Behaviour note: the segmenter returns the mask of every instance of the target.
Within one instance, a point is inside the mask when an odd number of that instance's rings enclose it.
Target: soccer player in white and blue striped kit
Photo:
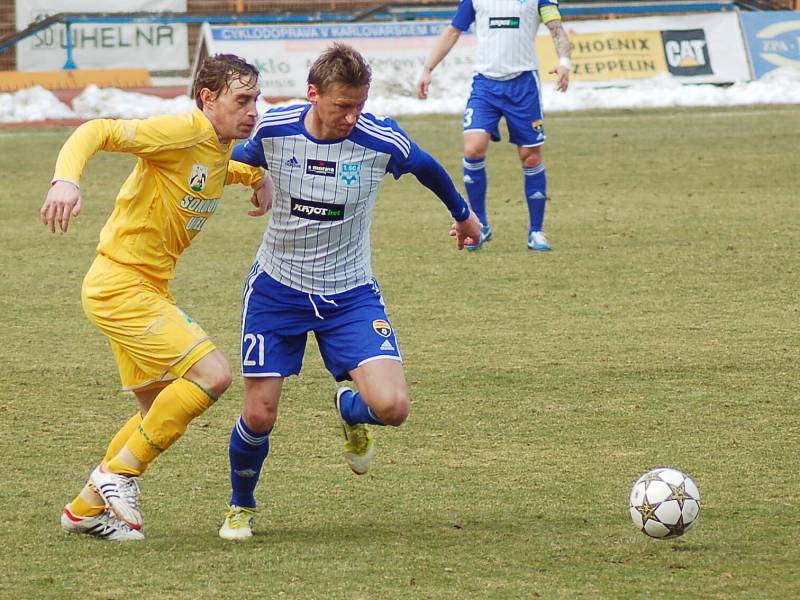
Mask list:
[[[486,210],[487,177],[485,167],[485,158],[490,141],[500,141],[499,119],[505,117],[512,143],[517,146],[524,177],[524,191],[529,213],[528,249],[548,251],[552,248],[542,230],[547,194],[545,167],[542,161],[541,147],[545,142],[538,62],[535,50],[535,41],[540,22],[545,24],[550,31],[559,59],[559,65],[549,73],[557,75],[556,88],[562,92],[567,90],[570,70],[570,42],[563,28],[557,0],[461,0],[451,23],[442,32],[428,56],[417,84],[418,95],[423,99],[427,96],[433,70],[474,22],[477,39],[476,62],[471,94],[465,108],[463,125],[464,145],[463,174],[465,186],[471,207],[484,225],[479,243],[467,245],[467,250],[476,250],[491,239],[492,233]]]
[[[363,113],[372,72],[362,56],[348,45],[334,44],[313,63],[308,76],[308,103],[271,110],[264,114],[246,142],[234,150],[233,160],[268,169],[274,181],[272,215],[244,289],[242,317],[242,365],[245,387],[244,408],[231,433],[230,447],[232,498],[219,534],[223,539],[250,539],[256,504],[253,492],[269,449],[269,436],[275,422],[284,378],[300,372],[308,332],[313,330],[326,368],[337,381],[353,379],[356,389],[340,386],[334,397],[345,435],[345,457],[355,474],[366,473],[376,448],[366,424],[400,426],[408,416],[410,400],[396,336],[371,269],[370,226],[379,186],[384,176],[412,173],[442,200],[455,220],[450,232],[460,248],[479,241],[481,226],[441,165],[409,139],[393,120]]]

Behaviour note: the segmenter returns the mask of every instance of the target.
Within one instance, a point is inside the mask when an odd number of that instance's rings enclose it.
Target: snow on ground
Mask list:
[[[574,84],[567,93],[559,93],[550,85],[544,85],[542,97],[546,112],[577,111],[592,109],[622,109],[773,104],[800,104],[800,69],[782,68],[771,72],[759,80],[725,86],[707,85],[683,85],[666,75],[644,81],[629,82],[623,87],[584,87]],[[186,96],[169,99],[112,88],[89,86],[73,100],[71,107],[61,102],[53,93],[40,87],[29,88],[12,93],[0,93],[0,123],[18,123],[64,119],[86,119],[100,117],[125,118],[144,118],[150,115],[187,112],[194,108],[193,100]],[[391,81],[375,78],[366,110],[379,115],[399,115],[445,113],[457,114],[462,112],[469,92],[470,80],[469,74],[454,72],[436,72],[428,101],[418,100],[414,94],[413,75],[399,76],[393,73]],[[261,111],[272,105],[261,100]]]

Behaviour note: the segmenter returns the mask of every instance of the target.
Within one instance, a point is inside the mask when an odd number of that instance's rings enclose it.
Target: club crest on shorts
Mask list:
[[[378,319],[373,321],[373,328],[378,335],[388,338],[392,334],[392,330],[391,326],[388,321],[382,319]]]
[[[189,179],[189,187],[195,192],[199,192],[203,190],[207,182],[209,169],[206,165],[198,164],[193,164],[191,173]]]
[[[539,119],[537,119],[532,122],[532,129],[536,131],[542,131],[543,127],[543,120]]]

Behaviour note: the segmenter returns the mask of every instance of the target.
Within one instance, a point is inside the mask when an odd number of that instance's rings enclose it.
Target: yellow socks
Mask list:
[[[105,508],[105,504],[101,501],[98,505],[96,500],[89,500],[83,497],[87,495],[93,498],[97,495],[92,488],[87,485],[82,492],[67,505],[67,509],[75,516],[88,517],[99,515]]]
[[[190,421],[201,414],[218,399],[200,385],[180,377],[164,388],[156,397],[146,416],[142,418],[138,412],[117,432],[108,445],[103,461],[105,470],[114,473],[136,476],[140,475],[155,458],[183,435]],[[78,496],[69,503],[68,509],[73,515],[85,517],[98,515],[105,509],[105,505],[92,487],[87,484]]]
[[[127,440],[125,447],[141,464],[143,468],[139,471],[124,463],[116,456],[108,461],[105,468],[110,472],[125,474],[138,475],[161,453],[183,435],[190,421],[201,414],[215,402],[216,398],[199,385],[186,379],[180,378],[172,382],[159,393],[146,415]]]
[[[74,515],[84,517],[96,516],[102,512],[105,508],[104,502],[91,485],[87,484],[82,490],[67,506],[68,510]],[[141,413],[137,412],[127,422],[113,437],[108,446],[103,461],[105,463],[115,456],[124,446],[126,442],[142,421]]]
[[[114,458],[125,445],[128,440],[142,422],[142,418],[141,413],[137,411],[121,429],[117,432],[108,445],[107,450],[103,459],[103,464],[107,463]]]

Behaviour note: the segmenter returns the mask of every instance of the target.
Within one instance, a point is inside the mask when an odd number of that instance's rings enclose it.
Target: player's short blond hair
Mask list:
[[[192,95],[195,99],[196,104],[200,109],[204,108],[199,93],[206,88],[210,90],[215,98],[230,87],[231,83],[237,80],[248,86],[257,86],[259,75],[258,69],[238,56],[230,54],[217,54],[205,58],[202,65],[196,74],[192,89]]]
[[[340,84],[347,87],[362,88],[370,85],[372,72],[370,67],[362,55],[352,47],[343,43],[335,42],[319,56],[312,65],[308,74],[307,83],[316,86],[319,93],[324,93],[332,84]]]

